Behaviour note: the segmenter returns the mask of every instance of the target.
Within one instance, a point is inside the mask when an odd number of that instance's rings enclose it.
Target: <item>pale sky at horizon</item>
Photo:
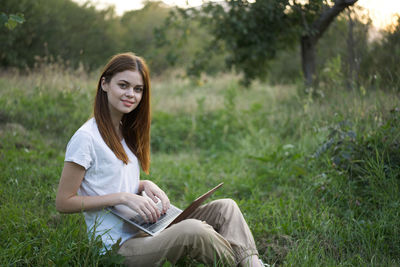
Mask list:
[[[374,26],[381,28],[385,27],[385,26],[394,22],[393,15],[400,14],[400,0],[358,0],[358,5],[363,7],[367,9],[373,22]],[[101,9],[109,5],[114,5],[116,9],[117,14],[119,15],[123,14],[123,12],[134,9],[139,9],[143,7],[142,0],[91,0],[92,4],[93,3]],[[204,0],[161,0],[165,3],[169,5],[177,5],[182,7],[193,6],[198,6],[202,4]],[[86,0],[73,0],[79,3],[86,2]]]

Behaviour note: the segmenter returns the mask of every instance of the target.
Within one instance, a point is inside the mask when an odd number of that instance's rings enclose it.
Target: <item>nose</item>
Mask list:
[[[127,91],[126,89],[125,95],[130,98],[133,98],[134,96],[134,91],[133,87],[130,87]]]

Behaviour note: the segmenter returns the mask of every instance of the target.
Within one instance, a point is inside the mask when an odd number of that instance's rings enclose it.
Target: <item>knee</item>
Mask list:
[[[219,199],[212,202],[220,208],[218,209],[225,210],[239,210],[239,208],[237,204],[233,199],[228,198],[224,199]]]
[[[233,262],[234,258],[231,246],[228,241],[227,241],[214,230],[213,227],[205,222],[195,219],[187,219],[177,224],[178,233],[176,237],[180,247],[184,248],[189,254],[192,257],[210,265],[214,264],[216,259],[220,260],[225,260]]]
[[[189,237],[189,236],[196,237],[203,237],[210,236],[214,230],[213,229],[212,227],[205,222],[195,219],[187,219],[179,223],[179,232],[182,236]]]
[[[205,222],[195,219],[188,219],[181,222],[178,229],[178,234],[176,237],[179,243],[190,248],[197,248],[206,246],[208,247],[212,247],[215,245],[213,244],[218,238],[218,233],[214,230],[212,226],[211,226]]]

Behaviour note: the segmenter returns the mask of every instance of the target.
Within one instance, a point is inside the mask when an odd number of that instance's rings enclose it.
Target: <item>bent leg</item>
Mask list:
[[[125,256],[125,263],[130,266],[156,266],[160,265],[166,260],[175,263],[184,255],[188,255],[195,259],[207,264],[211,265],[216,262],[221,261],[228,262],[230,266],[234,261],[234,253],[230,244],[209,225],[201,221],[193,219],[187,219],[166,229],[156,236],[149,236],[134,238],[130,239],[123,243],[118,253]]]
[[[205,221],[210,225],[230,243],[235,253],[236,262],[241,262],[253,255],[258,255],[258,252],[256,248],[254,239],[250,230],[236,202],[231,199],[219,199],[221,200],[216,200],[200,207],[189,216],[199,220]]]

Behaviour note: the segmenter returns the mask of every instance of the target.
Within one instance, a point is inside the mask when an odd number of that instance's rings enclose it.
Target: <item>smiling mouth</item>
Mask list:
[[[122,101],[124,105],[129,107],[133,105],[135,103],[127,100],[122,100]]]

